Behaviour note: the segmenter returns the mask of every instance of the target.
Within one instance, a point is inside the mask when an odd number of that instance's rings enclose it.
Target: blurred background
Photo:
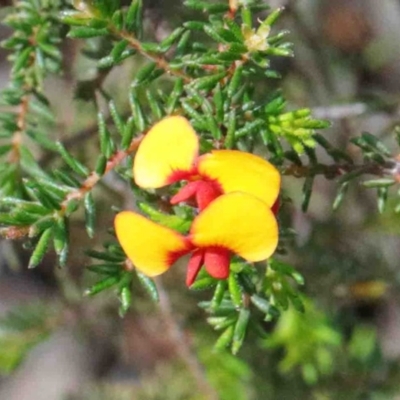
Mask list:
[[[158,280],[161,297],[160,306],[154,305],[140,287],[134,289],[134,307],[123,320],[119,318],[117,300],[111,293],[89,298],[83,296],[84,290],[94,279],[84,268],[90,261],[82,255],[85,248],[94,247],[108,238],[100,229],[94,241],[87,238],[82,220],[73,220],[70,236],[76,249],[71,255],[68,270],[54,269],[55,257],[49,255],[38,269],[26,271],[29,252],[18,243],[0,242],[0,315],[30,328],[15,336],[0,331],[0,399],[15,400],[199,400],[203,399],[258,400],[400,399],[400,239],[400,219],[391,206],[379,214],[375,193],[353,184],[340,209],[331,211],[338,184],[323,177],[317,177],[308,213],[300,209],[302,180],[285,176],[282,190],[293,201],[282,209],[280,218],[293,226],[297,233],[286,259],[305,277],[306,315],[290,310],[276,323],[267,324],[268,339],[262,340],[250,334],[238,357],[211,351],[217,335],[204,321],[203,311],[195,305],[203,295],[183,289],[183,268],[176,268]],[[288,29],[295,48],[295,58],[274,60],[275,69],[282,74],[282,81],[258,88],[259,97],[281,84],[290,109],[310,107],[316,117],[332,120],[332,127],[322,133],[329,140],[357,158],[357,149],[348,139],[367,131],[379,137],[397,156],[393,132],[400,119],[400,0],[270,0],[272,8],[284,6],[286,10],[278,24],[278,29]],[[46,80],[47,92],[58,119],[56,138],[68,141],[69,148],[89,154],[97,149],[89,139],[98,133],[93,122],[96,111],[92,104],[74,98],[78,81],[90,81],[98,74],[90,60],[81,56],[83,43],[66,39],[63,49],[65,57],[63,75]],[[145,0],[147,30],[159,41],[177,25],[194,16],[177,0]],[[109,208],[117,200],[121,206],[132,204],[131,194],[111,174],[102,184],[101,203],[98,226],[110,226],[113,218]],[[106,90],[128,109],[125,89],[138,67],[128,62],[112,71],[105,81]],[[0,52],[0,88],[6,87],[9,70],[5,52]],[[1,25],[0,36],[5,39],[10,31]],[[3,0],[0,14],[5,17],[8,3]],[[46,157],[42,162],[49,165],[57,161]]]

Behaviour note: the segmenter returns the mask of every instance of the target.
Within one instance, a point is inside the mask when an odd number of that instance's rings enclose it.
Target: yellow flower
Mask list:
[[[142,188],[159,188],[184,179],[188,182],[171,200],[172,205],[194,197],[198,206],[201,211],[212,201],[221,194],[239,191],[253,195],[265,202],[268,207],[272,207],[277,199],[280,188],[280,174],[274,166],[262,158],[249,153],[233,150],[215,150],[209,153],[199,156],[199,139],[190,124],[183,116],[170,116],[157,123],[147,134],[139,146],[134,162],[133,173],[135,182]]]
[[[188,265],[186,282],[188,286],[192,284],[203,264],[210,275],[218,279],[226,279],[229,275],[230,258],[232,254],[236,254],[248,261],[252,262],[261,261],[268,258],[275,251],[278,241],[278,229],[277,222],[273,213],[260,199],[246,193],[236,192],[223,195],[216,199],[194,219],[189,234],[185,236],[152,221],[135,212],[125,211],[118,214],[115,219],[115,229],[118,240],[131,262],[143,273],[148,276],[157,276],[167,271],[176,260],[186,254],[191,253],[191,257]]]

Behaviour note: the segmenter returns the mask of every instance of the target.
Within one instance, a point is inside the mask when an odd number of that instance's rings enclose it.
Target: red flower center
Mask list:
[[[230,251],[221,247],[214,246],[202,249],[197,249],[193,252],[188,264],[187,271],[186,282],[187,286],[191,286],[195,280],[203,264],[204,264],[207,271],[211,276],[217,279],[227,279],[229,275],[230,259]]]
[[[188,183],[179,190],[177,194],[173,196],[170,200],[171,204],[177,204],[181,202],[186,202],[192,198],[194,198],[200,211],[204,210],[212,201],[222,194],[222,192],[219,186],[216,182],[203,180],[195,180]]]

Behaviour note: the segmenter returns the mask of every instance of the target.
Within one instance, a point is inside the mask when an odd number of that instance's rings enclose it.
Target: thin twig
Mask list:
[[[190,346],[184,333],[180,328],[179,324],[174,315],[169,296],[162,283],[160,278],[156,278],[155,281],[159,295],[159,300],[160,310],[170,337],[174,342],[181,358],[185,363],[196,381],[200,392],[205,394],[205,398],[209,400],[218,400],[218,395],[214,388],[210,384],[207,379],[203,367],[200,363],[198,358],[194,353]]]
[[[118,150],[108,161],[104,173],[100,176],[96,171],[92,171],[82,184],[81,187],[67,194],[67,195],[61,204],[61,210],[65,212],[71,200],[81,200],[87,192],[93,189],[94,186],[99,182],[102,177],[112,170],[122,162],[126,157],[135,152],[142,140],[144,136],[140,135],[133,140],[127,150]]]
[[[131,47],[135,49],[143,56],[157,64],[157,67],[165,71],[169,75],[177,77],[182,78],[185,83],[190,83],[193,79],[192,77],[186,74],[183,70],[171,67],[167,59],[160,55],[154,54],[143,49],[141,42],[134,37],[128,32],[124,31],[119,31],[114,28],[111,28],[111,33],[116,36],[121,38],[127,41]]]
[[[9,155],[9,163],[19,163],[20,159],[20,148],[22,143],[23,135],[26,129],[27,122],[26,122],[29,105],[29,96],[30,95],[26,94],[21,97],[21,101],[18,107],[16,119],[17,130],[13,133],[11,141],[12,145],[12,150]]]

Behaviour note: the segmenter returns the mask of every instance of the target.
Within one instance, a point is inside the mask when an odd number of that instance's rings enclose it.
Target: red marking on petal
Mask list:
[[[185,238],[185,248],[182,250],[168,253],[167,257],[167,261],[169,265],[173,265],[178,259],[191,252],[194,248],[194,246],[188,238]]]
[[[224,248],[218,247],[208,247],[205,251],[204,257],[204,261],[205,267],[208,273],[213,277],[217,279],[227,279],[229,275],[230,259],[230,251]]]
[[[222,194],[221,190],[219,189],[218,185],[213,182],[209,181],[199,181],[199,185],[197,186],[196,195],[196,199],[199,210],[200,211],[204,210],[212,201]]]
[[[186,281],[186,285],[189,287],[192,285],[196,278],[203,264],[204,256],[204,250],[202,249],[198,249],[193,252],[193,253],[189,261],[187,269]]]
[[[176,204],[180,202],[184,202],[188,200],[192,197],[197,193],[198,187],[201,182],[202,181],[196,181],[194,182],[190,182],[184,186],[170,199],[170,203],[172,204]]]
[[[193,196],[195,199],[200,212],[201,211],[204,210],[212,201],[222,194],[217,184],[213,183],[215,182],[200,180],[196,180],[191,182],[190,182],[181,188],[170,200],[170,204],[177,204],[181,202],[188,202]]]
[[[275,216],[278,214],[280,207],[280,201],[279,197],[278,197],[275,202],[271,208],[271,210]]]
[[[197,171],[196,167],[192,167],[191,169],[186,171],[184,170],[177,170],[173,172],[172,173],[168,178],[167,180],[167,184],[171,184],[182,180],[191,180],[192,176],[197,175]]]

